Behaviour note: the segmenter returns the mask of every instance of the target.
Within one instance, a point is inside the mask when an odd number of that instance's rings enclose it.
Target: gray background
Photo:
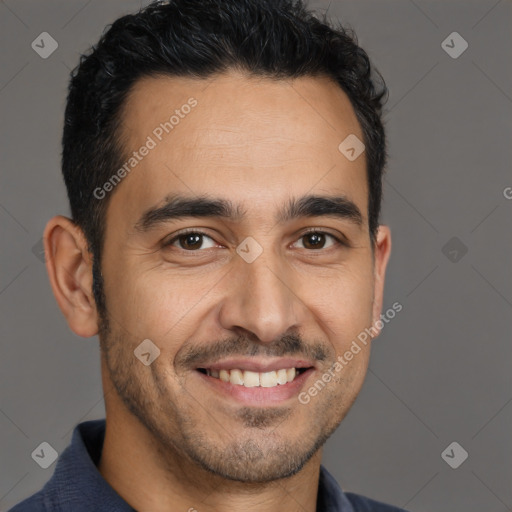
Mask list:
[[[383,221],[392,227],[393,249],[387,278],[384,310],[398,300],[404,307],[375,342],[366,384],[351,411],[326,446],[324,462],[344,488],[405,507],[412,511],[501,512],[512,510],[512,407],[510,323],[512,303],[511,250],[511,201],[504,196],[505,187],[511,187],[512,81],[511,0],[453,1],[331,1],[328,14],[355,28],[359,41],[383,75],[391,91],[385,117],[390,143],[390,159],[386,178]],[[141,5],[136,1],[21,1],[0,1],[0,112],[1,148],[0,231],[1,238],[0,309],[1,313],[0,402],[0,510],[4,510],[41,488],[50,477],[56,464],[43,471],[31,458],[32,451],[45,440],[60,453],[70,442],[72,429],[78,422],[104,417],[97,337],[84,339],[72,334],[55,302],[38,247],[46,221],[55,214],[70,215],[60,171],[60,139],[68,76],[80,53],[97,40],[106,24]],[[47,59],[42,59],[30,45],[43,30],[58,40],[59,48]],[[454,440],[470,454],[458,469],[451,469],[440,454]],[[470,44],[467,50],[455,60],[440,45],[455,30]],[[316,0],[309,5],[324,12],[330,3]]]

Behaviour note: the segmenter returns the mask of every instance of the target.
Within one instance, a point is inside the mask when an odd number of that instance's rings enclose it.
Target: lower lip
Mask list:
[[[285,384],[272,387],[246,387],[242,385],[235,385],[217,378],[209,376],[198,371],[195,371],[201,379],[208,385],[212,386],[215,391],[249,405],[256,405],[260,406],[271,405],[288,400],[297,396],[303,386],[308,378],[313,372],[314,368],[309,368],[296,377],[293,381]]]

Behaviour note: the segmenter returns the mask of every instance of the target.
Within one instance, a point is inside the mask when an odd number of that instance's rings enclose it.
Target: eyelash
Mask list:
[[[299,239],[311,234],[326,235],[334,240],[336,246],[349,247],[349,244],[340,237],[338,237],[328,232],[322,231],[317,228],[310,228],[302,233]],[[189,228],[182,231],[178,233],[171,239],[163,243],[163,248],[173,245],[179,238],[190,234],[194,234],[212,239],[213,240],[211,236],[204,232],[197,230],[193,228]],[[190,250],[183,249],[178,247],[178,249],[188,253],[191,253],[204,251],[204,249]],[[309,252],[319,252],[323,249],[314,250],[316,249],[310,249]],[[329,250],[329,248],[324,250]]]

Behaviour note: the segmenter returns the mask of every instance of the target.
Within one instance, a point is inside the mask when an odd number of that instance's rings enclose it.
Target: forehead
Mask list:
[[[113,215],[122,213],[126,222],[133,222],[149,207],[162,202],[169,194],[183,193],[190,196],[209,194],[247,205],[250,211],[261,217],[263,212],[256,209],[257,205],[278,207],[291,196],[297,197],[309,193],[337,193],[347,197],[358,205],[365,216],[367,206],[366,160],[364,153],[354,161],[348,160],[337,147],[350,134],[363,141],[363,134],[347,95],[331,80],[321,77],[305,77],[292,80],[274,80],[231,72],[205,80],[177,77],[145,78],[136,83],[125,103],[122,115],[122,136],[126,161],[137,151],[137,161],[114,191],[108,208]],[[143,146],[151,147],[142,158],[140,150]]]

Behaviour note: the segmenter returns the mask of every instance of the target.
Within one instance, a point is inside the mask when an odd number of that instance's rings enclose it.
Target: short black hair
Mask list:
[[[358,44],[354,30],[341,25],[334,27],[327,20],[326,15],[320,20],[299,0],[171,0],[167,2],[153,2],[136,13],[121,17],[107,28],[97,44],[81,57],[78,66],[72,71],[67,101],[63,134],[62,169],[70,205],[72,219],[82,230],[93,258],[93,292],[100,315],[106,312],[101,269],[101,260],[109,197],[100,200],[92,193],[97,187],[101,187],[126,160],[120,136],[122,109],[134,84],[143,77],[168,76],[208,78],[231,69],[244,71],[250,75],[279,79],[307,76],[324,76],[333,79],[349,97],[364,135],[368,185],[368,214],[370,235],[373,245],[378,227],[382,193],[382,178],[387,158],[386,141],[382,118],[382,107],[388,92],[381,74],[371,65],[367,54]]]

